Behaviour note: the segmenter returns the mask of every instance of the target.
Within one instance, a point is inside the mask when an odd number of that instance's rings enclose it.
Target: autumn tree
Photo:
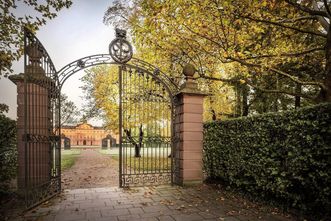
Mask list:
[[[1,13],[0,14],[0,43],[1,47],[0,60],[0,78],[2,75],[7,76],[13,71],[11,68],[12,62],[19,59],[23,52],[23,27],[27,27],[30,31],[35,32],[49,20],[54,19],[59,11],[64,8],[69,8],[72,4],[72,0],[45,1],[31,0],[27,1],[15,0],[6,0],[0,2]],[[18,9],[24,9],[24,12],[31,10],[33,14],[24,14]]]
[[[74,102],[69,100],[67,95],[63,94],[62,93],[60,97],[61,107],[61,125],[75,124],[78,123],[80,114],[80,112]]]
[[[132,144],[135,148],[135,157],[141,157],[140,150],[144,144],[149,143],[154,145],[162,144],[170,141],[171,133],[171,100],[168,92],[158,80],[141,70],[127,66],[123,66],[120,73],[122,74],[122,87],[120,91],[118,66],[101,65],[91,68],[86,71],[86,75],[82,79],[84,84],[83,89],[85,97],[88,103],[84,108],[86,116],[95,117],[100,117],[104,122],[104,126],[108,129],[118,133],[119,129],[119,108],[121,103],[122,124],[124,141]],[[120,92],[122,95],[120,99]]]
[[[135,132],[140,133],[139,127],[143,124],[147,129],[147,125],[163,119],[162,111],[170,109],[170,103],[169,96],[166,91],[157,86],[157,82],[152,77],[138,73],[137,74],[134,69],[126,72],[123,76],[123,85],[122,92],[126,96],[122,97],[123,109],[123,116],[127,125],[123,125],[125,129],[136,128]],[[84,92],[84,98],[87,102],[87,104],[84,108],[86,116],[93,117],[98,116],[103,119],[107,128],[114,131],[118,131],[119,113],[119,89],[118,66],[114,65],[101,65],[89,69],[85,71],[85,75],[82,79],[84,85],[82,88]],[[151,135],[152,131],[146,132],[146,135]],[[154,113],[156,112],[161,113],[157,115]]]
[[[187,62],[194,63],[198,70],[200,78],[215,81],[221,81],[238,88],[237,90],[242,94],[241,103],[245,113],[252,103],[247,101],[256,102],[259,98],[258,94],[269,94],[267,100],[260,100],[263,104],[268,104],[268,98],[273,100],[273,110],[277,110],[281,106],[287,107],[288,98],[291,97],[295,102],[295,106],[299,106],[303,98],[306,103],[330,101],[329,45],[328,41],[329,31],[329,1],[322,1],[308,0],[304,1],[276,0],[271,1],[263,0],[256,1],[248,0],[241,1],[233,0],[220,0],[198,1],[193,0],[169,1],[134,0],[130,2],[114,1],[105,14],[104,21],[109,24],[124,26],[130,28],[137,50],[150,50],[158,56],[153,56],[174,70],[178,70],[180,66]]]
[[[118,113],[119,109],[119,93],[118,70],[116,66],[100,65],[86,70],[84,75],[81,80],[84,84],[82,87],[84,94],[84,98],[87,102],[83,109],[83,114],[86,119],[97,117],[101,118],[104,122],[104,126],[108,129],[118,133],[119,123],[119,117]]]

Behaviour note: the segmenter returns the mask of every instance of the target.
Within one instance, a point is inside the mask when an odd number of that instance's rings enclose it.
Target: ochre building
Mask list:
[[[63,126],[61,129],[62,138],[66,137],[70,139],[70,142],[71,146],[101,146],[102,144],[102,140],[110,136],[118,143],[118,135],[113,134],[111,131],[106,130],[102,127],[99,127],[93,126],[87,123],[81,123],[74,126]]]

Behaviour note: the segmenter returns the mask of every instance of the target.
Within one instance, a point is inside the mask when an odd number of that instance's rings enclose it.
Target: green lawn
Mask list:
[[[125,158],[126,164],[129,168],[130,166],[135,168],[136,170],[140,171],[151,171],[166,170],[170,170],[171,168],[171,158],[165,157],[143,157],[139,158],[131,157],[129,159],[129,156],[126,160]],[[130,164],[131,162],[131,166]]]
[[[171,168],[171,158],[165,157],[152,157],[148,156],[150,157],[144,157],[138,158],[132,157],[128,157],[125,160],[128,167],[134,168],[138,171],[147,171],[170,170]],[[117,154],[113,154],[109,149],[105,150],[100,149],[102,150],[98,150],[101,154],[110,156],[113,160],[119,161],[119,155]],[[131,160],[131,165],[130,163]]]
[[[99,149],[98,152],[104,155],[112,155],[109,149]]]
[[[138,171],[151,171],[166,170],[170,170],[171,168],[171,158],[167,158],[159,157],[161,158],[149,157],[143,157],[139,158],[131,157],[127,157],[125,160],[127,166],[133,168],[134,168]],[[112,155],[111,158],[118,161],[119,160],[119,156],[117,155]]]
[[[80,155],[81,151],[76,149],[73,149],[69,150],[62,150],[61,153],[61,169],[64,170],[71,168],[74,164],[77,157],[78,156]]]

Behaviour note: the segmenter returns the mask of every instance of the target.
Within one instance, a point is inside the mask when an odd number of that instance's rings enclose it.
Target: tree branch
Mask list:
[[[326,17],[321,16],[317,16],[318,18],[318,20],[323,28],[324,28],[324,31],[327,32],[329,31],[329,23],[326,19]],[[312,1],[313,7],[315,10],[319,10],[317,3],[315,0]],[[329,16],[329,18],[328,21],[330,18]]]
[[[311,85],[318,86],[323,89],[326,90],[326,88],[324,84],[320,82],[305,82],[298,79],[296,78],[298,77],[293,76],[278,69],[264,65],[249,63],[240,59],[232,57],[228,57],[228,59],[235,61],[245,66],[251,67],[264,68],[272,71],[280,75],[284,76],[297,83],[303,85]]]
[[[299,17],[291,19],[284,19],[276,21],[278,23],[295,23],[295,22],[304,20],[317,19],[317,16],[302,16],[300,17]]]
[[[327,34],[322,33],[318,33],[311,31],[307,30],[303,30],[298,28],[286,25],[277,22],[265,20],[254,18],[248,16],[240,15],[240,17],[257,22],[266,23],[266,24],[275,25],[284,28],[293,30],[299,32],[303,33],[310,34],[326,38],[327,36]]]
[[[297,96],[308,99],[312,100],[315,98],[301,93],[296,93],[288,91],[277,90],[273,89],[266,89],[253,84],[248,80],[247,79],[245,80],[246,84],[262,92],[267,93],[282,94],[286,94],[292,96]],[[232,79],[217,78],[213,77],[203,76],[199,76],[201,77],[195,78],[197,79],[201,78],[202,79],[218,81],[234,83],[239,83],[239,80],[234,78]]]
[[[269,54],[263,55],[261,55],[250,57],[243,59],[244,60],[258,59],[265,58],[269,58],[285,56],[288,57],[295,57],[304,55],[315,52],[319,51],[323,51],[326,49],[323,47],[316,47],[318,48],[314,48],[303,51],[296,53],[285,53],[277,55],[275,54],[271,55],[273,54],[267,55]]]
[[[201,75],[198,77],[194,79],[203,79],[216,81],[220,81],[230,83],[237,83],[239,82],[238,78],[229,78],[231,79],[221,78],[211,77],[203,75]]]
[[[260,91],[265,93],[282,94],[286,94],[294,97],[298,97],[296,96],[304,98],[311,100],[314,100],[315,98],[316,97],[311,97],[307,95],[301,93],[297,93],[286,91],[279,90],[273,89],[267,89],[259,87],[255,85],[248,81],[246,81],[247,84],[252,87]]]
[[[282,75],[299,84],[306,85],[313,85],[318,86],[323,89],[325,90],[326,88],[324,84],[320,82],[305,82],[301,81],[294,76],[293,76],[275,68],[270,67],[268,66],[257,64],[249,63],[241,59],[236,58],[232,57],[227,57],[226,59],[230,60],[235,61],[245,66],[251,67],[264,68],[265,68],[274,72],[280,75]],[[195,34],[200,37],[202,37],[221,47],[221,45],[217,42],[210,38],[194,31],[185,25],[183,26],[188,29],[191,32]]]
[[[324,17],[328,17],[328,16],[327,12],[318,10],[314,10],[308,7],[306,7],[298,3],[294,2],[291,0],[286,0],[284,1],[298,9],[311,15],[316,15]]]
[[[324,4],[324,8],[325,6],[327,12],[329,16],[330,19],[331,13],[331,12],[327,2],[327,0],[323,0]]]

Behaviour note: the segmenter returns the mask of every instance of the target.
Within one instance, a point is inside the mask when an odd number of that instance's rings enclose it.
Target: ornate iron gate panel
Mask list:
[[[137,67],[123,64],[119,68],[120,92],[120,166],[120,187],[146,185],[154,185],[172,183],[172,167],[173,163],[172,156],[172,98],[167,88],[157,76],[157,70],[153,74]]]
[[[22,104],[18,110],[19,160],[19,173],[18,180],[19,188],[24,190],[27,207],[31,207],[55,195],[61,191],[61,167],[60,94],[63,83],[73,74],[83,69],[100,64],[111,64],[119,66],[119,96],[120,152],[119,163],[121,187],[144,185],[152,185],[172,183],[173,179],[173,131],[174,108],[173,95],[178,88],[172,79],[151,65],[138,59],[132,58],[132,48],[130,44],[125,38],[126,33],[122,30],[116,30],[116,39],[110,43],[110,54],[103,54],[84,57],[65,66],[58,72],[41,42],[29,31],[25,29],[24,44],[24,74],[16,77],[12,80],[17,83],[19,89],[24,96],[18,98],[18,102]]]
[[[24,187],[26,203],[26,207],[31,207],[51,197],[60,192],[61,188],[61,178],[60,153],[61,149],[60,136],[60,94],[58,77],[54,66],[47,52],[39,40],[29,31],[25,29],[24,46],[24,88],[23,86],[24,94],[23,100],[24,106],[24,110],[19,110],[19,115],[23,113],[23,122],[18,122],[18,130],[18,134],[23,135],[19,147],[23,148],[19,161],[26,170],[20,175],[25,179],[18,182]]]

